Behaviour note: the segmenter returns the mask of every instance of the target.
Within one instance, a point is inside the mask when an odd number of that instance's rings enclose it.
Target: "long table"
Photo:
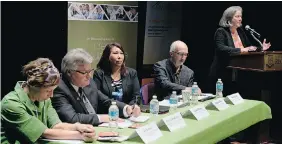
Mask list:
[[[236,105],[229,104],[230,107],[222,111],[220,111],[213,109],[207,109],[210,114],[209,116],[199,121],[194,118],[190,116],[184,118],[186,126],[171,133],[166,126],[159,127],[163,135],[162,137],[152,143],[171,144],[185,144],[189,143],[206,144],[216,143],[259,122],[268,119],[272,119],[271,111],[270,107],[262,101],[244,100],[244,103]],[[163,118],[173,113],[166,113],[153,118],[154,119],[150,118],[147,122],[141,124],[145,125],[153,121],[159,122]],[[128,144],[138,144],[143,143],[140,137],[136,137],[123,142],[121,143]],[[120,134],[127,136],[131,135],[134,131],[134,129],[126,128],[124,129],[119,129]],[[182,108],[178,108],[175,112],[183,112],[193,107],[194,106],[187,106]],[[104,127],[97,127],[96,130],[97,133],[104,131],[109,131],[109,129]],[[210,100],[199,104],[207,105],[213,100]],[[146,113],[142,113],[142,115],[151,115]],[[106,143],[97,141],[94,143]],[[48,143],[54,143],[53,141]]]

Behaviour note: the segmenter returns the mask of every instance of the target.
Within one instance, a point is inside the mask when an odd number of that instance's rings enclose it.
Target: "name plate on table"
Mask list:
[[[239,93],[235,93],[233,94],[232,94],[226,97],[234,104],[235,105],[245,102],[244,101],[244,100]]]
[[[155,122],[154,122],[152,123],[151,123],[142,127],[141,127],[137,129],[136,130],[137,134],[141,137],[142,141],[146,144],[148,143],[156,140],[162,136],[162,134],[160,130],[157,126]]]
[[[198,120],[200,120],[204,118],[209,116],[209,114],[205,107],[202,105],[198,106],[196,106],[183,113],[182,116],[184,116],[191,115],[191,114]]]
[[[186,124],[183,119],[181,114],[179,113],[181,112],[178,112],[174,114],[166,117],[162,119],[163,120],[159,123],[164,123],[168,128],[171,132],[172,132],[180,128],[182,128],[186,126]],[[159,124],[162,125],[164,124]]]
[[[211,102],[213,106],[214,106],[220,111],[221,111],[228,108],[230,106],[228,105],[227,105],[223,98],[219,98]]]

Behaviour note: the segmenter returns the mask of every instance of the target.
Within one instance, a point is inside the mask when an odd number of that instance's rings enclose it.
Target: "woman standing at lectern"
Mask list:
[[[219,25],[220,26],[216,31],[214,36],[215,46],[215,53],[212,65],[211,66],[209,76],[209,91],[215,93],[215,84],[218,78],[221,78],[224,84],[224,95],[228,95],[236,91],[231,91],[232,85],[232,69],[226,69],[230,59],[230,55],[233,54],[246,53],[250,51],[256,51],[257,47],[253,46],[250,42],[245,33],[242,27],[242,8],[239,6],[231,6],[225,10],[220,20]],[[267,50],[271,45],[270,43],[266,43],[266,39],[264,39],[263,44],[263,50]]]

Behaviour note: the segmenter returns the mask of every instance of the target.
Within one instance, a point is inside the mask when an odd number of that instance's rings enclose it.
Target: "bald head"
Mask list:
[[[179,47],[181,49],[188,49],[188,47],[183,41],[177,40],[178,41],[174,41],[171,45],[170,48],[170,52],[172,52],[175,51],[173,52],[178,51]]]
[[[171,59],[175,66],[178,67],[182,65],[185,61],[188,55],[188,49],[187,45],[183,42],[179,40],[175,41],[171,44],[170,50],[170,53]]]

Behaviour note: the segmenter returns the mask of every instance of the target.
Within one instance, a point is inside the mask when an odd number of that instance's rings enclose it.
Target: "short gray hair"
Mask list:
[[[85,64],[91,64],[93,62],[93,58],[88,52],[81,48],[77,48],[70,50],[64,57],[61,64],[61,69],[62,73],[66,73],[71,70],[76,70],[78,65]]]
[[[183,41],[177,40],[173,42],[170,47],[170,52],[176,51],[175,50],[179,44],[183,44],[187,46],[185,47],[188,47]]]
[[[231,23],[233,17],[237,11],[239,11],[243,12],[242,8],[239,6],[232,6],[228,8],[224,11],[224,12],[220,20],[219,25],[219,26],[224,27],[228,27],[232,26]]]

